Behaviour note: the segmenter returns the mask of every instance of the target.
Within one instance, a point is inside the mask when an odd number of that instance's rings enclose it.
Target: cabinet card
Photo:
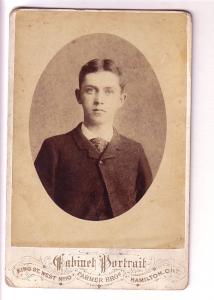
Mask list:
[[[188,279],[189,159],[190,129],[190,77],[191,55],[191,18],[188,12],[181,11],[34,9],[15,9],[10,16],[10,83],[8,149],[6,280],[10,286],[21,287],[84,288],[139,289],[182,289],[186,287]]]

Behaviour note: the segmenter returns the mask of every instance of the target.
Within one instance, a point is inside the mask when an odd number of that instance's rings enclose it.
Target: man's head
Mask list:
[[[91,125],[112,124],[115,115],[117,111],[123,104],[126,98],[126,94],[124,92],[124,85],[121,71],[116,65],[113,60],[107,59],[94,59],[85,64],[81,69],[79,76],[79,89],[76,90],[76,96],[79,103],[83,106],[84,116],[84,121]]]

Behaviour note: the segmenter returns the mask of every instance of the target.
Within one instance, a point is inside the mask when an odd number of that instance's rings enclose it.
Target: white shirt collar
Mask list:
[[[81,125],[81,130],[83,134],[88,140],[99,137],[104,139],[109,142],[112,138],[113,134],[113,127],[112,129],[107,131],[107,130],[102,132],[99,136],[90,131],[84,124],[83,122]]]

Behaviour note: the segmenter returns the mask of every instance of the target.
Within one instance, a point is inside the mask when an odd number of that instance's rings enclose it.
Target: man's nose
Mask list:
[[[95,94],[94,101],[94,103],[97,104],[102,104],[103,102],[103,97],[102,93],[98,92]]]

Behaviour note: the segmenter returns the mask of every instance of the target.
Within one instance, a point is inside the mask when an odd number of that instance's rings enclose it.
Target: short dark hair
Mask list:
[[[90,73],[94,73],[100,71],[109,71],[115,74],[119,77],[120,82],[120,86],[122,90],[124,89],[125,85],[122,75],[122,73],[120,69],[113,60],[109,59],[94,59],[92,60],[91,60],[84,65],[82,67],[79,74],[79,87],[81,87],[83,81],[85,76]]]

